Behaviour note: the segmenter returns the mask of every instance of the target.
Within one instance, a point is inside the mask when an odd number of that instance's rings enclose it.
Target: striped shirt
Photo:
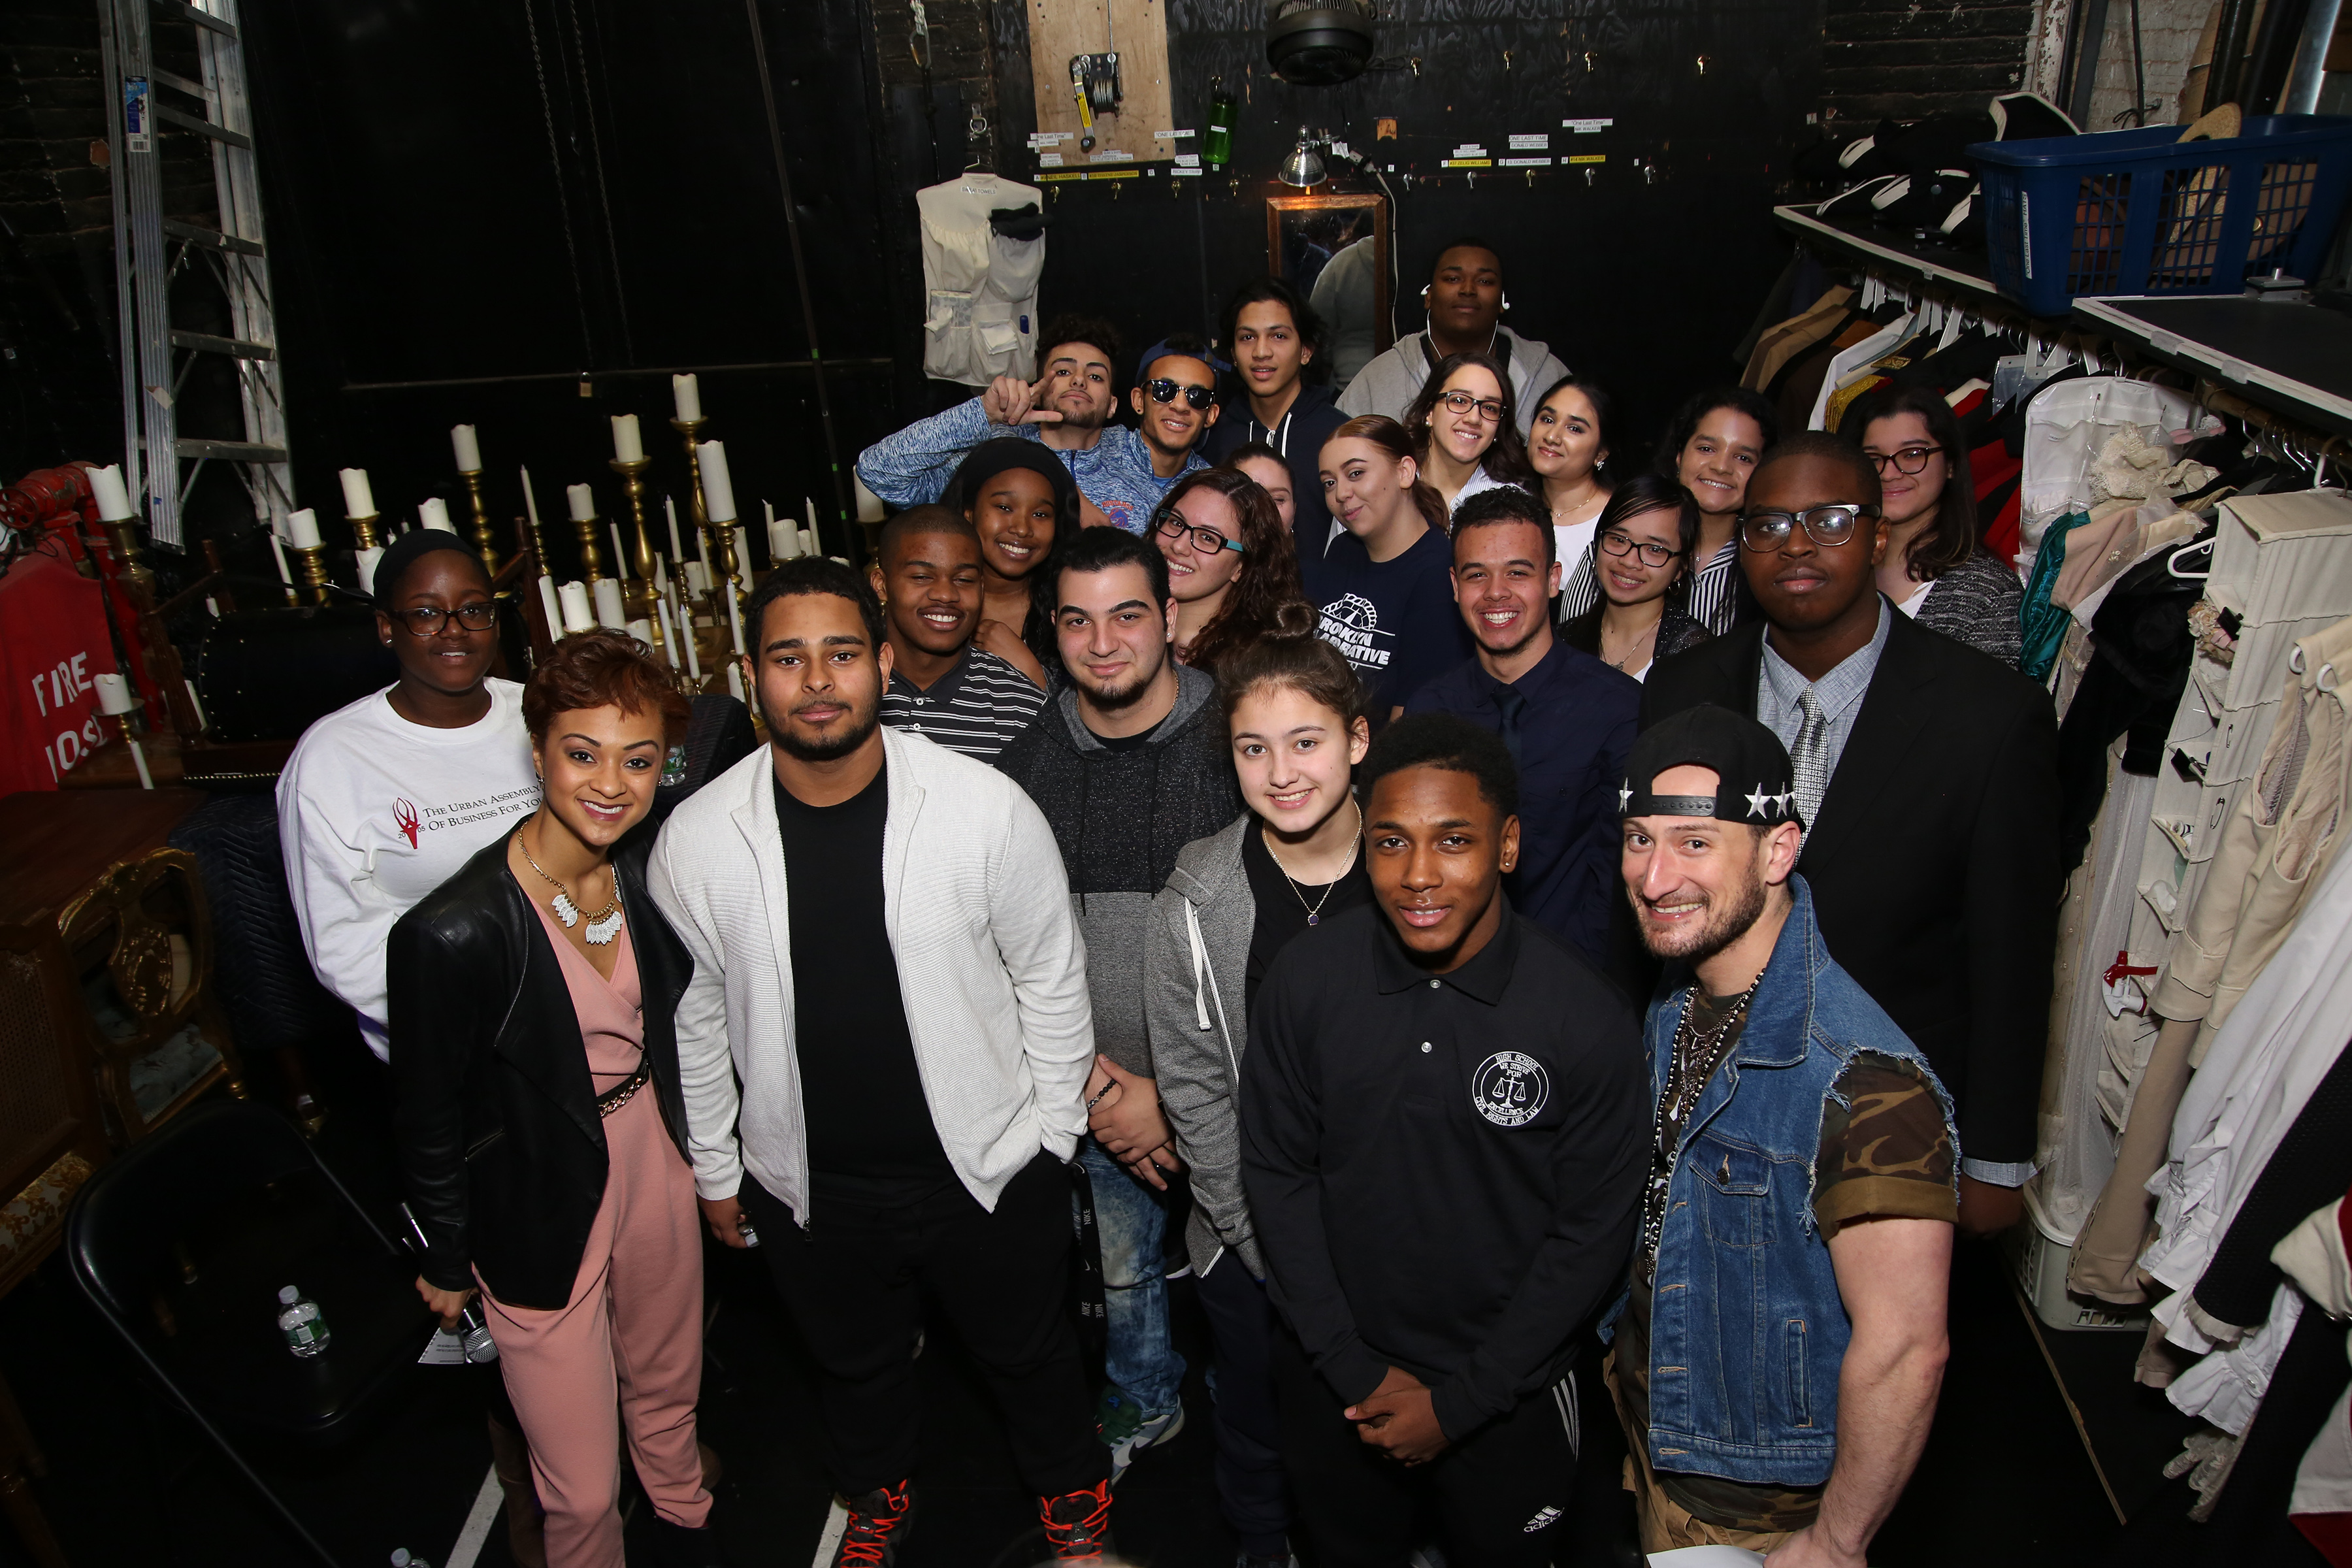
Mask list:
[[[1732,629],[1738,608],[1735,578],[1738,571],[1738,542],[1736,534],[1712,558],[1693,574],[1687,589],[1686,612],[1716,637],[1725,636]]]
[[[894,669],[881,704],[880,721],[893,728],[922,734],[944,747],[988,763],[1033,721],[1045,702],[1045,694],[1003,658],[973,646],[967,647],[965,658],[925,689]]]

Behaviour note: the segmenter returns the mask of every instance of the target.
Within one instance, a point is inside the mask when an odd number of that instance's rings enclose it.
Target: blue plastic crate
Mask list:
[[[2352,116],[2248,116],[2237,139],[2179,142],[2179,127],[2153,127],[2069,137],[1973,144],[1967,151],[1980,164],[1992,281],[2035,316],[2062,317],[2077,296],[2239,293],[2247,277],[2276,268],[2308,279],[2320,266],[2352,184]]]

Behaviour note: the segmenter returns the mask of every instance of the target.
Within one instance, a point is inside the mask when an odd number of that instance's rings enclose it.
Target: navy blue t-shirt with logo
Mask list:
[[[1373,563],[1361,541],[1347,533],[1333,541],[1325,555],[1300,561],[1305,588],[1318,615],[1318,635],[1342,651],[1366,686],[1372,721],[1377,728],[1423,684],[1472,657],[1475,649],[1456,605],[1450,578],[1451,542],[1444,531],[1432,528],[1402,553],[1386,562]]]

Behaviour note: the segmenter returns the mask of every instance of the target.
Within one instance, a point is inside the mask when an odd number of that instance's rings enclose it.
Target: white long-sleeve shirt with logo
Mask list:
[[[357,1013],[362,1037],[378,1058],[387,1059],[385,945],[391,924],[538,805],[541,795],[520,706],[522,688],[513,681],[490,679],[491,711],[471,725],[444,730],[412,723],[393,710],[387,688],[320,719],[304,732],[278,781],[277,801],[288,884],[307,953],[322,984]]]

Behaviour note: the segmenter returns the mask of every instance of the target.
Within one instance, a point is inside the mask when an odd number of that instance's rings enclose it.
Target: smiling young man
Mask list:
[[[1539,394],[1570,373],[1543,342],[1520,337],[1498,321],[1507,306],[1499,252],[1484,240],[1464,236],[1446,244],[1436,255],[1423,298],[1427,315],[1427,330],[1408,335],[1375,357],[1349,383],[1338,401],[1347,416],[1379,414],[1401,420],[1429,374],[1448,354],[1486,352],[1507,365],[1512,384],[1522,437],[1529,430]]]
[[[1840,963],[1924,1053],[1955,1101],[1961,1144],[1960,1228],[1984,1236],[2016,1223],[2032,1166],[2060,889],[2054,715],[2047,694],[2017,673],[1893,610],[1874,584],[1885,537],[1877,473],[1860,450],[1835,437],[1807,433],[1771,448],[1748,479],[1738,534],[1739,565],[1765,618],[1654,665],[1643,689],[1643,725],[1704,702],[1756,717],[1790,748],[1806,832],[1798,868],[1810,886],[1822,931]]]
[[[1955,1215],[1955,1151],[1943,1089],[1910,1041],[1832,958],[1798,865],[1802,789],[1777,737],[1752,719],[1707,703],[1667,718],[1635,742],[1622,786],[1623,884],[1646,946],[1670,966],[1645,1026],[1654,1114],[1641,1229],[1626,1304],[1614,1321],[1608,1377],[1628,1435],[1644,1552],[1719,1544],[1766,1552],[1772,1568],[1864,1568],[1869,1542],[1900,1496],[1928,1436],[1945,1363],[1947,1284]]]
[[[1616,851],[1615,790],[1638,725],[1641,683],[1555,637],[1551,612],[1562,574],[1548,510],[1537,497],[1511,486],[1474,495],[1454,514],[1452,579],[1461,616],[1478,647],[1473,658],[1421,688],[1405,704],[1406,713],[1452,712],[1499,735],[1517,763],[1524,805],[1518,868],[1507,886],[1517,910],[1612,973],[1622,955],[1611,952]]]
[[[1338,406],[1320,362],[1324,329],[1314,310],[1281,279],[1269,277],[1247,281],[1228,300],[1221,324],[1223,342],[1243,387],[1202,446],[1210,461],[1225,464],[1241,446],[1259,442],[1277,454],[1288,470],[1294,537],[1301,550],[1319,556],[1329,541],[1331,523],[1319,480],[1318,458],[1323,442],[1349,416]]]
[[[1130,400],[1141,427],[1130,428],[1111,423],[1119,405],[1114,367],[1121,342],[1114,328],[1091,317],[1064,316],[1046,322],[1040,379],[1033,384],[1015,376],[1000,377],[980,395],[909,426],[859,453],[856,475],[877,496],[894,506],[909,507],[940,500],[963,458],[983,441],[1010,435],[1035,440],[1053,451],[1068,469],[1087,504],[1086,523],[1112,525],[1140,535],[1160,499],[1184,471],[1205,465],[1192,449],[1217,418],[1214,398],[1217,369],[1205,344],[1189,334],[1173,334],[1144,353]]]
[[[1304,932],[1282,951],[1260,988],[1240,1094],[1244,1184],[1274,1300],[1289,1330],[1275,1349],[1286,1468],[1325,1563],[1339,1568],[1402,1568],[1417,1537],[1416,1514],[1433,1504],[1448,1559],[1486,1568],[1541,1568],[1554,1559],[1553,1525],[1571,1504],[1579,1445],[1572,1371],[1580,1337],[1621,1283],[1639,1198],[1647,1108],[1633,1009],[1577,952],[1513,911],[1502,889],[1521,841],[1515,769],[1500,740],[1463,719],[1434,713],[1402,719],[1379,735],[1358,772],[1373,901]]]
[[[1094,1062],[1084,955],[1051,832],[1024,795],[987,766],[878,721],[893,659],[878,603],[850,567],[805,557],[772,571],[750,601],[745,622],[758,651],[745,659],[771,742],[680,805],[665,824],[648,866],[647,888],[695,960],[675,1021],[690,1152],[706,1224],[727,1247],[759,1246],[814,1362],[828,1468],[849,1511],[835,1564],[889,1565],[918,1513],[912,1482],[921,1416],[913,1361],[927,1298],[939,1301],[996,1398],[1018,1471],[1034,1490],[1055,1557],[1097,1559],[1108,1544],[1108,1465],[1088,1421],[1090,1402],[1066,1300],[1071,1230],[1065,1164],[1085,1131],[1084,1087]]]
[[[869,579],[884,607],[892,667],[880,713],[884,725],[918,733],[980,761],[991,761],[1036,718],[1045,693],[1003,657],[979,644],[983,605],[982,563],[974,526],[944,506],[925,506],[899,513],[881,529]]]
[[[1185,1363],[1171,1344],[1163,1270],[1169,1173],[1180,1168],[1155,1083],[1143,1004],[1144,948],[1154,900],[1185,845],[1223,828],[1240,810],[1240,796],[1213,679],[1172,658],[1175,615],[1165,560],[1154,545],[1113,530],[1085,530],[1062,556],[1054,597],[1058,653],[1070,682],[1047,711],[998,756],[996,766],[1023,787],[1050,825],[1067,872],[1069,907],[1083,935],[1098,1066],[1087,1091],[1093,1116],[1078,1156],[1089,1174],[1101,1247],[1108,1333],[1106,1387],[1097,1406],[1100,1433],[1121,1470],[1141,1448],[1174,1437],[1184,1421],[1180,1392]]]

